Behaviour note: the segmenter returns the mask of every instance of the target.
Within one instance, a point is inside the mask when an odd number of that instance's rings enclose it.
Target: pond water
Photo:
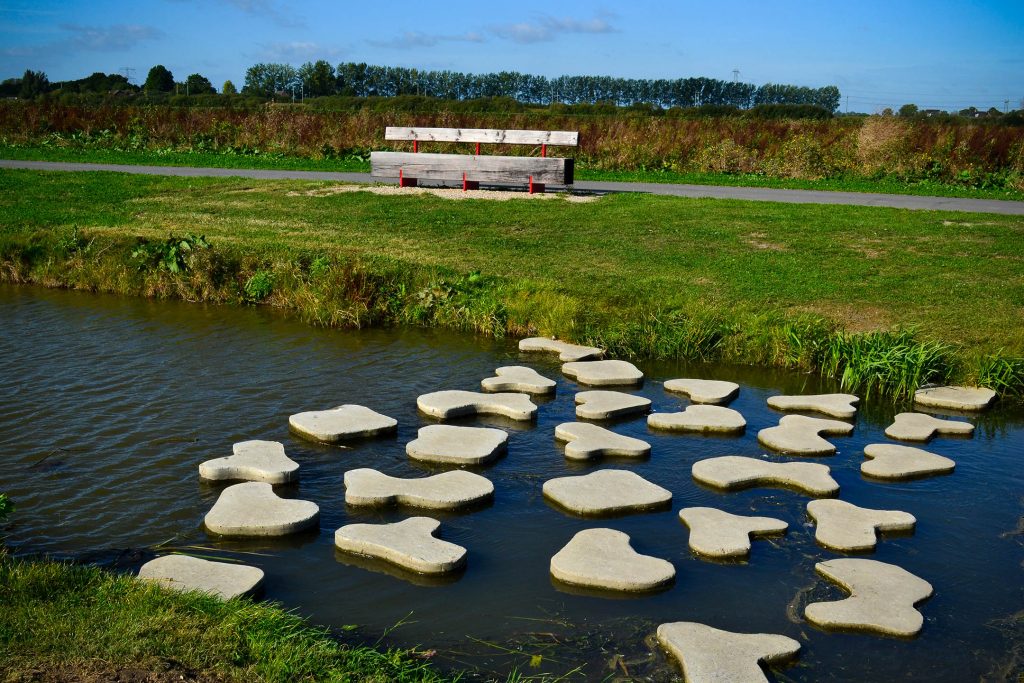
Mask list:
[[[760,455],[756,434],[781,416],[764,404],[770,394],[832,392],[836,386],[807,375],[728,366],[640,364],[648,378],[641,390],[658,411],[680,410],[687,400],[664,392],[662,382],[673,377],[698,376],[741,382],[740,397],[731,404],[749,421],[742,437],[681,436],[650,432],[643,417],[614,422],[614,430],[652,443],[649,460],[578,464],[565,460],[553,437],[554,425],[574,419],[574,383],[562,376],[555,356],[519,354],[514,343],[435,331],[404,330],[334,331],[312,328],[269,311],[138,300],[0,285],[0,486],[19,507],[4,533],[12,551],[95,561],[129,572],[151,557],[155,544],[204,546],[202,554],[232,557],[263,568],[267,575],[265,596],[330,627],[359,626],[345,637],[436,650],[437,665],[502,677],[515,668],[526,674],[576,672],[573,677],[677,680],[680,672],[652,643],[657,624],[690,619],[729,630],[786,634],[803,644],[798,662],[771,675],[780,681],[1015,680],[1024,659],[1021,516],[1024,476],[1024,410],[1003,406],[981,416],[973,439],[938,438],[926,448],[958,462],[954,474],[904,483],[880,484],[860,477],[863,445],[887,441],[882,433],[897,409],[882,402],[861,406],[853,436],[829,438],[839,447],[834,457],[815,459],[831,466],[843,499],[867,507],[906,510],[918,518],[916,534],[885,539],[869,557],[899,565],[933,584],[935,595],[920,606],[926,621],[920,637],[908,640],[821,631],[802,620],[803,604],[844,594],[815,575],[814,563],[841,556],[815,545],[803,495],[768,488],[723,494],[696,485],[689,472],[694,461],[719,454]],[[460,420],[456,423],[496,426],[510,431],[508,456],[478,471],[496,483],[495,503],[479,511],[442,515],[441,537],[468,548],[468,569],[450,582],[427,582],[334,552],[333,531],[346,523],[398,521],[416,511],[345,509],[343,479],[345,470],[369,466],[395,476],[423,476],[436,470],[409,461],[403,448],[429,420],[415,410],[417,395],[440,389],[471,389],[504,364],[526,364],[559,381],[556,398],[541,402],[537,423],[528,426],[499,419]],[[276,439],[301,466],[301,481],[282,494],[314,501],[321,507],[321,531],[280,540],[232,541],[208,536],[200,523],[224,486],[200,483],[196,466],[206,459],[230,454],[234,441]],[[577,531],[602,525],[628,533],[636,551],[670,560],[678,570],[675,585],[659,594],[627,598],[567,592],[549,579],[549,560]],[[595,521],[564,515],[541,498],[544,480],[610,465],[629,469],[674,492],[672,510]],[[691,556],[677,510],[689,506],[713,506],[737,513],[768,515],[790,522],[788,535],[755,543],[748,562],[710,563]],[[399,420],[398,437],[367,440],[344,448],[311,444],[288,433],[290,413],[360,403]]]

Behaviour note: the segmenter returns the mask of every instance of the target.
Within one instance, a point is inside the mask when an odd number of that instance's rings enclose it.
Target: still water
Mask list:
[[[652,443],[649,460],[578,464],[565,460],[553,437],[554,425],[574,419],[575,384],[562,376],[554,356],[519,354],[514,343],[428,330],[331,331],[311,328],[268,311],[137,300],[0,285],[0,486],[19,507],[3,534],[14,553],[75,558],[130,572],[152,556],[155,544],[204,546],[201,554],[233,557],[266,571],[265,597],[332,628],[359,625],[345,637],[436,650],[436,664],[500,678],[515,668],[526,674],[576,672],[572,678],[677,680],[680,673],[652,643],[657,624],[688,619],[735,631],[781,633],[803,645],[797,664],[771,673],[779,681],[937,681],[1016,680],[1024,660],[1022,508],[1024,497],[1024,410],[1006,405],[981,416],[973,439],[936,439],[927,448],[957,461],[953,475],[887,485],[866,480],[859,473],[864,444],[882,442],[895,408],[881,403],[862,405],[852,437],[831,437],[839,453],[826,459],[846,501],[868,507],[905,510],[918,518],[916,534],[885,539],[869,557],[899,565],[933,584],[935,595],[920,606],[926,622],[919,638],[907,640],[821,631],[802,620],[803,604],[845,595],[816,576],[814,563],[840,556],[817,546],[805,510],[807,496],[765,488],[723,495],[699,486],[690,477],[694,461],[721,454],[760,455],[756,433],[780,418],[764,402],[771,394],[834,391],[837,387],[810,376],[740,367],[640,363],[648,378],[641,390],[657,411],[681,410],[687,400],[664,392],[662,382],[680,375],[734,380],[743,386],[732,406],[749,422],[742,437],[682,436],[651,432],[642,416],[613,423],[616,431]],[[398,521],[415,511],[346,509],[342,476],[349,468],[372,467],[394,476],[423,476],[438,471],[409,461],[403,448],[429,420],[415,410],[417,395],[440,389],[476,389],[495,366],[524,363],[559,381],[556,398],[541,402],[538,422],[527,426],[496,418],[457,421],[506,429],[511,433],[507,457],[478,470],[496,484],[494,504],[471,513],[442,515],[441,537],[468,548],[468,569],[452,581],[430,582],[335,553],[332,532],[346,523]],[[200,483],[196,466],[206,459],[230,454],[232,443],[250,439],[278,440],[301,466],[300,483],[279,493],[314,501],[321,509],[320,531],[282,540],[230,541],[206,535],[200,523],[224,486]],[[677,569],[676,583],[666,591],[633,599],[567,592],[549,579],[548,561],[576,532],[597,525],[629,533],[636,551],[670,560]],[[540,492],[544,480],[610,465],[632,470],[674,493],[672,510],[596,521],[567,516],[546,503]],[[749,562],[713,564],[691,556],[677,510],[692,505],[781,518],[791,524],[788,535],[754,543]],[[398,435],[341,448],[311,444],[288,433],[290,413],[360,403],[399,420]]]

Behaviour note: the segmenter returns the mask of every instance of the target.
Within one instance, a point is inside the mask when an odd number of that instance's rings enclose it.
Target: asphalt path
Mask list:
[[[601,193],[634,192],[695,198],[731,199],[788,203],[867,206],[921,210],[933,210],[1014,215],[1024,215],[1024,201],[1015,201],[849,192],[651,183],[586,181],[573,184],[574,191]],[[282,170],[209,168],[32,161],[0,160],[0,168],[58,171],[107,171],[139,174],[196,177],[240,177],[258,179],[288,179],[337,181],[359,183],[385,182],[389,179],[372,178],[368,173],[356,173]]]

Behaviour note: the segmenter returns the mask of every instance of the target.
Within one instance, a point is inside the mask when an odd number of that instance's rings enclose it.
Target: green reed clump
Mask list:
[[[979,386],[991,388],[1000,394],[1020,397],[1024,397],[1024,358],[1005,357],[999,354],[992,354],[984,357],[979,361],[977,382]]]
[[[824,344],[815,350],[821,372],[827,376],[838,378],[842,387],[847,390],[861,392],[867,397],[873,394],[889,394],[896,398],[907,398],[924,384],[945,379],[952,371],[951,347],[938,341],[918,341],[910,329],[892,332],[886,331],[855,334],[837,332]]]
[[[722,344],[727,337],[735,332],[715,311],[700,310],[695,312],[672,311],[638,312],[627,316],[609,315],[588,320],[582,332],[588,343],[607,349],[613,355],[621,357],[692,360],[708,361],[720,357]]]

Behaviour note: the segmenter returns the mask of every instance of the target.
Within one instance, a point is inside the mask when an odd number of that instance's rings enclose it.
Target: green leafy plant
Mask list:
[[[0,521],[3,521],[15,509],[9,498],[6,494],[0,494]]]
[[[272,272],[264,270],[257,270],[246,282],[243,287],[244,294],[247,301],[254,302],[260,301],[268,297],[273,289],[273,283],[274,277]]]
[[[981,359],[978,374],[978,384],[994,390],[999,394],[1015,396],[1024,396],[1024,358],[1003,357],[1001,351],[995,354],[989,355]]]
[[[136,262],[140,270],[160,269],[176,274],[189,270],[191,257],[197,250],[210,248],[210,244],[202,234],[198,236],[191,233],[187,233],[179,237],[172,234],[165,240],[160,242],[152,242],[141,239],[131,255],[132,260]]]
[[[329,257],[322,255],[315,258],[310,264],[308,269],[309,275],[311,279],[319,279],[325,276],[329,271],[331,267],[331,262]]]

